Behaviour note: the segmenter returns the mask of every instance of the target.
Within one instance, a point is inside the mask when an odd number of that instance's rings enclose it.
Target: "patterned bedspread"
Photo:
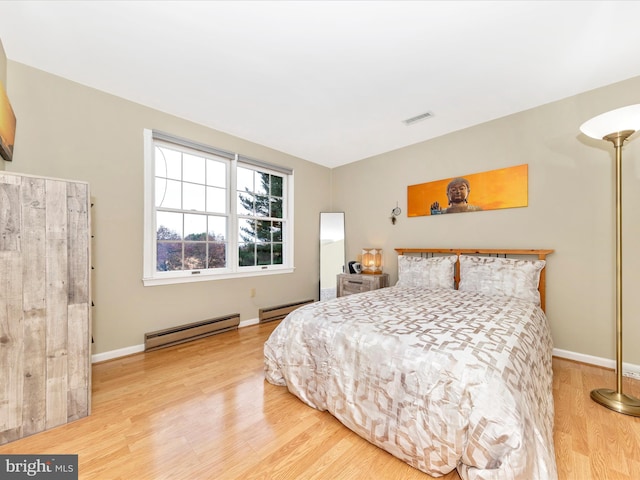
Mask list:
[[[456,468],[463,479],[501,480],[505,479],[552,480],[557,478],[553,440],[552,343],[547,319],[539,307],[516,299],[489,297],[476,293],[403,287],[391,287],[304,306],[291,313],[272,333],[264,347],[266,380],[285,387],[311,407],[328,411],[354,432],[409,464],[433,476],[440,476]]]

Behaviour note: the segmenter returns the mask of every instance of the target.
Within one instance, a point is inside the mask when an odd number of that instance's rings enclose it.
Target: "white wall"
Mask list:
[[[615,283],[614,150],[610,143],[587,138],[578,131],[581,123],[598,114],[619,107],[640,102],[640,81],[640,77],[476,126],[435,139],[334,169],[332,182],[333,208],[346,213],[347,257],[352,261],[364,246],[384,248],[384,270],[391,274],[392,284],[397,280],[397,259],[393,250],[397,247],[547,248],[556,250],[548,259],[547,284],[547,313],[557,349],[607,359],[615,359]],[[529,207],[439,216],[407,217],[407,186],[462,175],[487,171],[522,164],[529,164]],[[636,252],[640,236],[640,133],[624,149],[624,289],[625,361],[640,365],[640,350],[635,345],[640,337],[640,261]],[[397,201],[403,211],[394,227],[389,218]]]

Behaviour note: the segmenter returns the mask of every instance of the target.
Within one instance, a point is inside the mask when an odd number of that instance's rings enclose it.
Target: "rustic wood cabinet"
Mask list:
[[[337,277],[337,296],[339,297],[357,293],[379,289],[389,286],[388,274],[339,274]]]
[[[90,415],[91,378],[90,219],[90,199],[88,183],[30,176],[0,171],[0,445]]]

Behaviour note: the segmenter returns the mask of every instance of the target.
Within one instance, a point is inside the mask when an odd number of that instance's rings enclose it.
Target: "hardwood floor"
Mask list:
[[[426,480],[430,477],[410,467],[352,433],[329,414],[311,409],[281,387],[274,387],[263,380],[262,344],[275,327],[274,323],[249,327],[175,347],[93,365],[93,407],[91,416],[61,427],[1,446],[0,453],[35,454],[79,454],[79,479],[119,480],[284,479],[324,480],[381,479]],[[615,386],[613,371],[554,358],[554,391],[556,410],[555,446],[560,480],[628,480],[640,478],[640,420],[607,410],[588,399],[591,388]],[[625,392],[640,397],[640,382],[625,379]],[[448,480],[460,479],[455,471],[441,478]]]
[[[608,388],[615,389],[615,373],[610,370],[554,358],[554,384],[555,418],[554,443],[560,479],[636,480],[640,478],[640,419],[620,414],[601,406],[590,399],[590,391],[596,388]],[[623,392],[640,398],[640,381],[623,377]]]

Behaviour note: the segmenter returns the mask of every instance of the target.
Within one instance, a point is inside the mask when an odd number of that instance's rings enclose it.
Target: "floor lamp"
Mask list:
[[[616,367],[617,381],[616,390],[602,388],[591,391],[591,398],[596,402],[616,412],[638,417],[640,416],[640,400],[623,393],[622,383],[623,371],[622,342],[623,338],[622,333],[622,219],[621,186],[622,146],[626,139],[636,131],[640,129],[640,104],[637,104],[613,110],[595,117],[583,124],[579,129],[587,136],[612,142],[615,148],[615,185],[616,207]]]

